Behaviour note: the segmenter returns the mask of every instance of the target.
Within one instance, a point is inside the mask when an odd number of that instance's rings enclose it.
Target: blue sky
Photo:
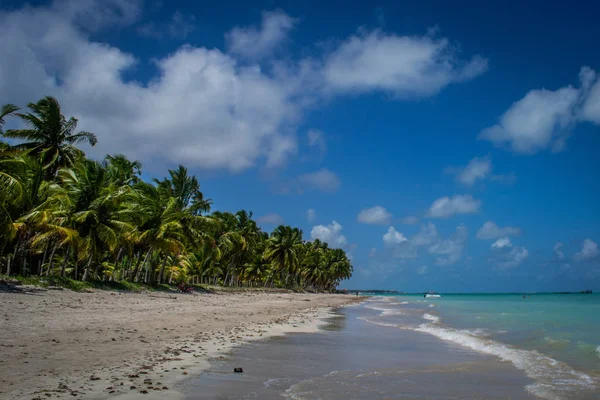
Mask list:
[[[143,162],[146,177],[160,176],[181,162],[200,178],[203,190],[220,210],[251,209],[268,232],[281,222],[302,227],[306,239],[317,237],[348,250],[355,267],[354,277],[343,287],[452,291],[523,291],[600,289],[600,224],[599,204],[600,94],[597,11],[590,2],[463,2],[449,6],[446,1],[361,3],[348,7],[346,2],[224,2],[208,7],[181,1],[106,0],[22,1],[4,0],[0,10],[1,39],[4,57],[0,61],[0,102],[22,105],[48,94],[58,97],[68,115],[78,116],[81,128],[98,133],[99,144],[86,152],[95,158],[118,151]]]

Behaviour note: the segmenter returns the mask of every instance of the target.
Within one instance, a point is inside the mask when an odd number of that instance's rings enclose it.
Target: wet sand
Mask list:
[[[209,361],[235,346],[253,340],[291,332],[312,332],[318,329],[319,319],[329,308],[359,301],[356,297],[344,295],[272,293],[184,294],[103,292],[84,293],[24,288],[18,292],[0,288],[0,390],[0,399],[91,398],[96,399],[119,397],[128,398],[151,398],[182,397],[172,389],[176,382],[198,373],[209,366]]]
[[[360,306],[341,309],[337,317],[328,319],[323,331],[313,334],[293,334],[236,349],[225,359],[215,360],[208,369],[196,377],[181,383],[178,390],[185,393],[185,399],[193,400],[258,398],[266,400],[285,399],[312,400],[361,399],[514,399],[531,400],[537,398],[524,388],[533,382],[509,363],[444,342],[430,335],[367,323],[359,318],[375,314]],[[233,374],[233,367],[243,367],[244,374]]]

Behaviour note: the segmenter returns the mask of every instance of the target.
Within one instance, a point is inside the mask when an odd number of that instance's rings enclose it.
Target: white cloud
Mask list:
[[[324,133],[321,130],[308,130],[307,134],[308,142],[309,146],[318,149],[322,158],[327,150],[327,146]]]
[[[251,60],[256,60],[269,55],[286,40],[288,34],[298,21],[281,11],[266,11],[262,13],[262,22],[260,30],[255,27],[237,27],[231,30],[226,36],[229,52]]]
[[[172,16],[170,20],[162,24],[157,24],[152,22],[146,23],[138,27],[137,30],[140,35],[160,39],[178,39],[182,40],[188,38],[186,37],[196,29],[196,19],[194,15],[185,15],[178,11],[176,11]]]
[[[517,236],[521,234],[520,228],[516,227],[508,226],[500,228],[492,221],[486,221],[479,230],[476,236],[479,239],[485,240],[494,239],[507,236]]]
[[[414,225],[418,223],[419,221],[419,219],[415,216],[408,216],[402,219],[402,223],[408,225]]]
[[[563,246],[563,244],[562,242],[558,242],[554,245],[553,249],[556,256],[559,260],[563,260],[565,257],[563,251],[561,250]]]
[[[512,247],[508,252],[503,249],[499,250],[499,252],[492,260],[499,268],[503,269],[512,268],[518,266],[528,258],[529,253],[527,249],[523,247]]]
[[[440,239],[433,243],[428,249],[429,253],[437,256],[435,260],[436,265],[447,266],[452,265],[459,261],[462,256],[468,237],[468,232],[466,227],[462,224],[456,227],[456,232],[446,239]]]
[[[341,234],[342,229],[342,225],[333,220],[331,225],[318,225],[313,227],[311,231],[311,239],[318,239],[329,244],[332,247],[336,248],[343,247],[347,242],[345,236]]]
[[[491,246],[491,248],[495,249],[499,249],[508,247],[512,247],[512,244],[509,237],[504,237],[496,240]]]
[[[492,169],[492,165],[490,157],[483,157],[481,158],[475,157],[458,173],[457,178],[458,181],[467,186],[473,186],[478,180],[482,180],[488,177],[491,173]]]
[[[450,84],[470,80],[486,71],[488,61],[476,55],[469,61],[460,60],[455,47],[446,38],[436,38],[431,35],[419,36],[399,36],[376,30],[352,36],[344,41],[326,58],[324,70],[325,80],[328,86],[334,91],[364,92],[373,90],[390,92],[400,97],[427,97],[437,93]]]
[[[577,122],[585,119],[600,124],[600,89],[598,81],[593,85],[596,75],[594,71],[588,67],[582,67],[580,74],[580,87],[566,86],[553,91],[545,89],[531,90],[521,99],[513,104],[500,118],[499,123],[482,131],[479,138],[490,141],[498,146],[506,146],[518,153],[532,154],[549,148],[553,151],[559,151],[563,149],[570,130]]]
[[[392,218],[392,214],[387,211],[384,207],[380,206],[374,206],[374,207],[361,210],[357,217],[357,220],[362,223],[369,224],[384,225],[389,223]]]
[[[600,251],[597,244],[589,238],[584,240],[582,245],[582,249],[574,255],[573,259],[579,262],[588,261],[594,259],[600,255]]]
[[[277,165],[296,150],[295,135],[283,127],[299,118],[300,108],[294,99],[298,93],[290,93],[283,83],[253,67],[240,67],[234,58],[216,49],[185,46],[155,62],[161,75],[146,85],[122,79],[122,74],[140,63],[134,56],[109,45],[92,41],[72,24],[56,5],[51,8],[28,8],[0,15],[0,41],[5,44],[3,50],[12,55],[0,64],[0,94],[20,106],[49,94],[57,97],[67,115],[74,115],[80,119],[80,128],[98,133],[99,141],[92,153],[101,156],[117,149],[132,158],[140,159],[152,168],[160,168],[159,161],[186,164],[191,167],[240,171],[250,167],[262,160],[268,165]],[[70,5],[74,2],[60,2]]]
[[[438,233],[436,227],[433,223],[429,222],[429,223],[421,225],[420,230],[411,240],[411,243],[415,246],[426,246],[431,244],[438,239]]]
[[[316,218],[317,217],[316,212],[313,208],[307,210],[307,218],[309,222],[313,222]]]
[[[448,40],[429,37],[402,37],[374,32],[361,36],[353,36],[319,58],[273,60],[268,66],[259,66],[254,62],[273,53],[284,40],[297,21],[281,11],[265,12],[260,27],[236,27],[225,36],[229,51],[195,45],[185,45],[151,58],[141,58],[116,46],[99,42],[97,32],[108,29],[116,30],[135,24],[142,27],[143,4],[142,0],[56,0],[49,6],[27,7],[0,13],[0,38],[3,54],[11,54],[0,61],[0,102],[24,105],[50,94],[60,101],[65,115],[79,118],[79,129],[95,132],[100,140],[94,149],[84,149],[92,156],[99,157],[117,151],[139,160],[153,173],[169,165],[184,163],[191,169],[214,169],[238,172],[257,166],[276,167],[291,159],[298,151],[296,127],[302,122],[305,112],[329,95],[368,90],[391,91],[399,95],[432,95],[450,83],[468,79],[483,71],[485,62],[477,57],[468,62],[461,62]],[[336,191],[340,184],[336,175],[325,169],[299,178],[294,182],[304,190],[312,189]],[[191,28],[191,17],[175,13],[173,35],[184,36]],[[146,81],[134,72],[145,68],[152,62],[157,72]],[[388,63],[368,63],[370,55],[385,57],[386,50],[390,50]],[[336,79],[335,72],[341,69],[345,72]],[[342,64],[348,56],[352,64]]]
[[[417,270],[417,274],[422,275],[426,274],[428,270],[428,266],[426,265],[422,265],[424,266],[420,266]]]
[[[470,195],[456,195],[452,197],[443,197],[434,201],[428,212],[428,216],[432,218],[447,218],[459,214],[464,214],[475,213],[479,211],[481,205],[481,201],[475,199]]]
[[[258,218],[257,222],[261,224],[267,224],[280,225],[284,223],[284,218],[281,216],[277,214],[273,213],[270,213],[265,215]]]
[[[403,234],[397,231],[396,231],[395,227],[391,226],[392,227],[389,227],[387,232],[383,236],[383,240],[384,244],[389,245],[397,245],[408,240]]]
[[[301,193],[305,191],[314,190],[319,190],[325,192],[335,192],[341,187],[341,181],[337,175],[327,169],[322,169],[315,172],[301,175],[291,184],[296,187],[297,191]]]

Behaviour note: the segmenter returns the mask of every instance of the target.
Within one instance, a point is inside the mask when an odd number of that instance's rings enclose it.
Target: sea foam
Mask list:
[[[516,349],[495,341],[483,338],[479,333],[445,327],[438,325],[439,319],[433,322],[423,324],[413,329],[420,332],[428,333],[441,339],[473,350],[478,352],[495,356],[502,360],[511,362],[515,367],[525,372],[525,374],[536,382],[526,387],[530,392],[542,398],[552,400],[567,398],[573,389],[580,390],[592,390],[598,388],[598,382],[588,375],[574,370],[568,365],[553,359],[535,351]],[[424,318],[429,319],[434,316],[425,313]]]

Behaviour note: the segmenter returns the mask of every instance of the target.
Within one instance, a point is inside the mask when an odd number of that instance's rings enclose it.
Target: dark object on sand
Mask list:
[[[193,294],[194,292],[194,288],[184,283],[180,283],[178,286],[178,289],[180,293],[189,294]]]
[[[240,367],[236,367],[238,368],[234,368],[234,373],[243,373],[243,369]]]

